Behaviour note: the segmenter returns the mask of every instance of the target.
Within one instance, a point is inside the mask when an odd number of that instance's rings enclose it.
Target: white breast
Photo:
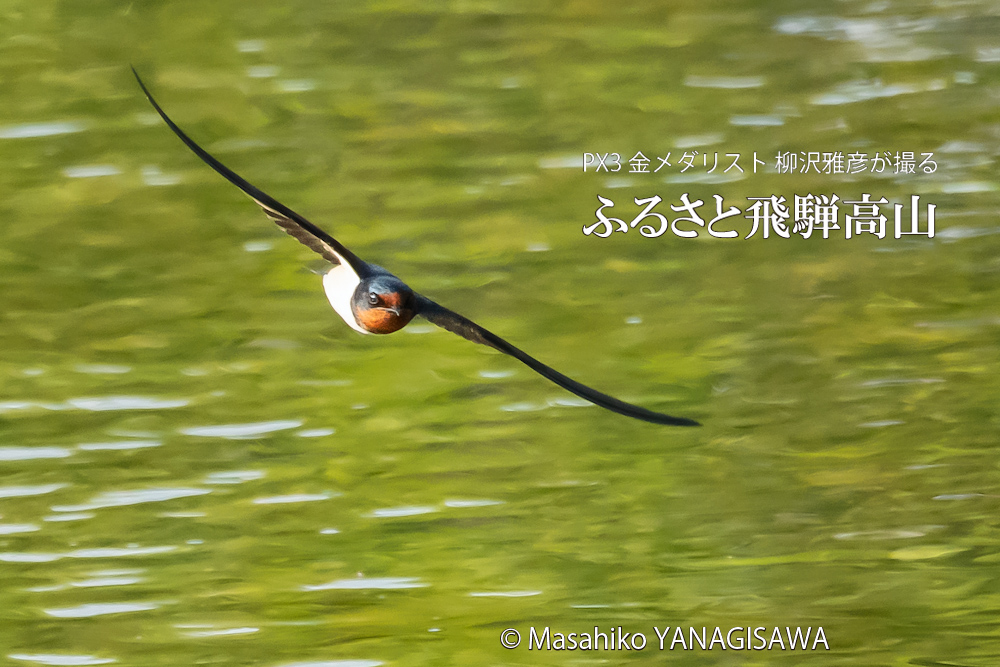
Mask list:
[[[361,327],[357,322],[351,308],[351,301],[355,291],[360,282],[359,277],[346,262],[342,263],[332,268],[324,275],[323,282],[325,292],[330,303],[334,309],[348,325],[357,331],[364,334],[370,333]]]

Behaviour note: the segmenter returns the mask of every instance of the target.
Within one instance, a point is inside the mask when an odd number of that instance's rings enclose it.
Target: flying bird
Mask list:
[[[401,280],[384,268],[364,261],[337,240],[304,217],[265,193],[231,170],[195,142],[171,120],[153,97],[137,72],[132,68],[139,85],[156,112],[185,145],[213,169],[251,198],[269,218],[291,236],[320,255],[333,266],[322,277],[325,293],[334,310],[352,328],[362,334],[390,334],[406,326],[414,317],[419,316],[444,329],[473,342],[490,347],[518,360],[536,372],[568,391],[594,404],[622,415],[657,424],[680,426],[699,426],[697,421],[655,412],[620,400],[584,385],[552,369],[481,326],[414,291]]]

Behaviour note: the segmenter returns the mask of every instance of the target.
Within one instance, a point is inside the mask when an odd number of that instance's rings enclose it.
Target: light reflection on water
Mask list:
[[[253,634],[260,631],[260,628],[250,627],[240,627],[236,628],[229,628],[214,630],[197,630],[184,633],[186,637],[192,637],[196,638],[207,637],[227,636]]]
[[[160,605],[153,603],[88,603],[79,606],[67,608],[45,609],[45,613],[53,617],[70,619],[81,618],[88,618],[105,615],[147,611],[157,609]]]
[[[302,587],[302,591],[350,590],[363,590],[370,589],[395,590],[417,588],[422,588],[430,585],[420,581],[416,578],[410,577],[398,577],[343,579],[317,585],[306,585]]]
[[[68,667],[94,665],[102,665],[116,662],[116,660],[111,658],[100,658],[95,656],[89,655],[49,654],[33,654],[13,653],[8,655],[10,659],[30,662],[35,664]]]
[[[119,441],[115,442],[83,443],[76,446],[80,451],[123,451],[156,447],[160,446],[163,442],[147,440],[145,441]]]
[[[59,447],[0,447],[0,461],[19,461],[37,459],[43,459],[64,458],[70,456],[72,452],[67,449]]]
[[[124,491],[111,491],[103,493],[95,497],[88,502],[76,505],[54,505],[51,509],[56,512],[64,512],[75,513],[98,509],[164,501],[208,494],[212,490],[193,488],[154,488]]]
[[[68,121],[64,122],[37,123],[0,127],[0,139],[23,139],[52,136],[80,132],[87,128],[84,123]]]
[[[300,420],[279,420],[267,422],[244,424],[234,424],[192,427],[180,429],[181,434],[205,437],[218,437],[232,439],[238,439],[249,438],[279,431],[297,428],[304,423]]]
[[[67,484],[51,484],[28,486],[14,486],[0,487],[0,498],[9,498],[41,495],[51,493],[67,486]]]
[[[253,504],[263,505],[303,503],[325,500],[341,495],[333,492],[324,492],[313,494],[292,494],[277,496],[254,498]]]

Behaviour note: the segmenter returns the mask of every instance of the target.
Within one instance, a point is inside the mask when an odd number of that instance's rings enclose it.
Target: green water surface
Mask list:
[[[1000,392],[1000,253],[996,161],[1000,139],[1000,15],[990,2],[593,1],[71,2],[0,1],[0,656],[10,664],[231,665],[275,666],[688,664],[693,665],[991,665],[1000,662],[997,409]],[[191,154],[152,112],[128,70],[131,62],[179,125],[249,180],[330,231],[355,252],[583,383],[648,408],[702,421],[701,429],[668,428],[631,420],[583,403],[509,358],[421,322],[391,336],[359,336],[337,318],[309,266],[317,257],[269,223],[253,204]],[[842,200],[887,197],[887,236],[740,239],[643,237],[638,228],[603,239],[584,235],[603,195],[626,222],[640,210],[632,200],[660,195],[665,215],[682,195],[744,207],[749,197],[837,194]],[[659,650],[654,626],[822,628],[830,650]],[[777,153],[933,152],[935,173],[776,174]],[[597,628],[643,634],[650,642],[642,651],[528,651],[530,630],[583,634]],[[892,205],[936,205],[936,235],[893,238]],[[740,154],[743,173],[680,168],[682,154]],[[619,173],[582,172],[583,153],[615,153],[626,163]],[[673,163],[657,173],[629,173],[636,152]],[[519,649],[500,646],[507,627],[523,635]],[[747,236],[750,219],[727,226]]]

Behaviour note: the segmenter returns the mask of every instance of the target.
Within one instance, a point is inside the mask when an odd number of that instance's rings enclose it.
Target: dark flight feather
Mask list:
[[[150,103],[172,131],[199,157],[227,180],[239,188],[259,205],[267,216],[290,235],[335,265],[346,261],[361,278],[368,274],[367,264],[327,233],[300,215],[254,186],[223,164],[194,141],[175,124],[157,103],[134,68],[131,70]]]
[[[625,402],[595,390],[564,375],[537,360],[493,333],[468,319],[420,295],[417,295],[417,314],[440,327],[473,342],[487,346],[517,359],[544,377],[570,392],[594,404],[620,414],[653,423],[678,426],[700,426],[698,422],[685,418],[679,418],[656,412]]]

